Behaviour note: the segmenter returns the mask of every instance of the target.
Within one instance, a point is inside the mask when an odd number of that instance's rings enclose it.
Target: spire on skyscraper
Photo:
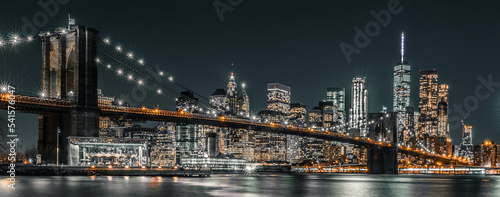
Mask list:
[[[401,62],[405,61],[404,60],[404,30],[401,35]]]

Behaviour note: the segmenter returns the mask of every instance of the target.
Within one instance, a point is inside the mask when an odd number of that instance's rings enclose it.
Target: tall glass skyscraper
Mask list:
[[[409,139],[409,137],[404,135],[409,133],[410,128],[408,128],[406,124],[405,118],[406,111],[408,106],[410,106],[410,79],[411,67],[408,62],[404,60],[404,32],[402,32],[401,37],[401,59],[394,67],[393,95],[393,111],[397,113],[398,119],[398,125],[397,134],[399,143],[404,143],[404,139]]]
[[[334,125],[332,126],[336,126],[339,132],[341,132],[345,131],[345,109],[345,88],[343,87],[329,87],[328,86],[327,91],[326,101],[330,101],[332,102],[337,114],[336,116],[336,120],[334,120]]]
[[[351,106],[349,118],[349,129],[359,129],[360,134],[362,137],[366,137],[368,133],[367,121],[368,117],[368,91],[366,87],[366,79],[363,77],[355,77],[352,81]]]
[[[410,73],[411,67],[406,60],[404,62],[404,31],[401,36],[402,41],[401,44],[401,59],[394,67],[394,71],[393,94],[393,111],[399,114],[404,116],[406,108],[410,105]]]

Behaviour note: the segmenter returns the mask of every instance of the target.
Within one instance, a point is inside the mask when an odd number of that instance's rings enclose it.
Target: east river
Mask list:
[[[84,196],[88,197],[109,196],[131,196],[135,197],[144,196],[229,196],[233,197],[246,196],[359,196],[367,197],[372,196],[434,196],[438,197],[449,196],[479,196],[483,197],[490,196],[500,196],[500,176],[468,175],[380,175],[358,174],[274,174],[270,174],[255,174],[251,175],[239,174],[214,174],[209,178],[187,177],[155,177],[125,176],[45,176],[41,177],[33,176],[25,176],[17,177],[16,189],[12,190],[7,187],[8,182],[4,176],[1,182],[0,196],[4,197],[25,196],[34,197],[42,196],[63,197]]]

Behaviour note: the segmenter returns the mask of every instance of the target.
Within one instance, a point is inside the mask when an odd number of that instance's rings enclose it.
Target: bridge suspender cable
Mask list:
[[[134,59],[134,55],[132,53],[128,53],[126,54],[121,46],[116,46],[115,48],[118,52],[123,54],[127,56],[128,58],[133,60],[137,62],[138,64],[142,66],[149,71],[152,72],[159,74],[160,76],[164,76],[162,72],[157,73],[152,67],[145,64],[143,59]],[[191,92],[196,95],[205,100],[208,101],[209,99],[202,95],[196,92],[177,82],[173,80],[169,77],[169,81],[170,81],[176,85],[186,90]],[[108,38],[104,39],[101,38],[100,40],[107,46],[111,47],[111,42]]]
[[[103,55],[107,58],[113,61],[130,70],[136,74],[149,81],[161,87],[162,88],[167,90],[187,100],[194,101],[194,100],[181,94],[175,90],[162,84],[146,75],[143,74],[137,70],[117,59],[111,56],[100,50],[96,50],[99,51],[97,52]],[[198,105],[200,105],[208,110],[208,111],[212,111],[213,109],[209,106],[202,103],[198,102]],[[175,99],[169,96],[162,93],[159,93],[170,99]],[[98,63],[104,65],[106,65],[100,61],[99,59]],[[149,88],[152,90],[152,88],[148,87]]]

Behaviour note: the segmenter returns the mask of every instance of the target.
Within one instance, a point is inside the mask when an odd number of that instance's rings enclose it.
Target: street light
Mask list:
[[[60,128],[58,126],[57,131],[57,161],[56,165],[58,166],[59,162],[59,135],[61,132]]]

